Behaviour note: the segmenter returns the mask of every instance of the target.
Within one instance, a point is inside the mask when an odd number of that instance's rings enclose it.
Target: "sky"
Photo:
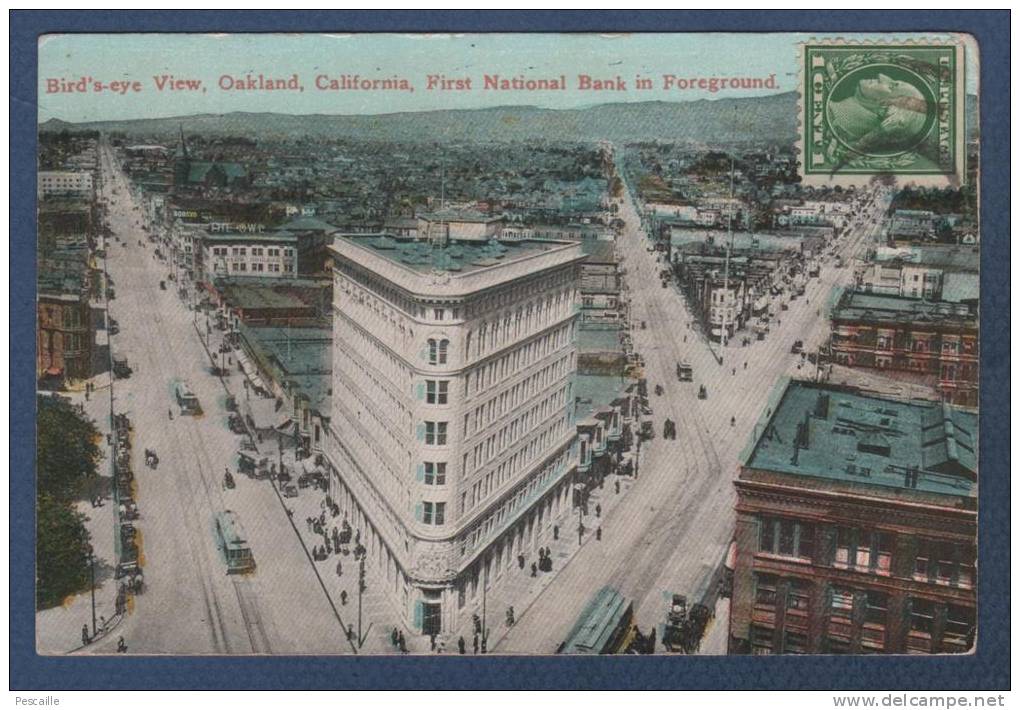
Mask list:
[[[455,108],[467,109],[511,105],[533,105],[557,110],[610,102],[679,101],[763,95],[796,90],[798,78],[798,43],[826,36],[789,33],[759,34],[472,34],[450,35],[342,34],[163,34],[87,34],[42,36],[39,43],[39,122],[54,118],[73,122],[164,117],[237,111],[260,111],[295,114],[375,114]],[[316,76],[356,75],[370,79],[405,78],[415,91],[389,90],[330,91],[315,88]],[[220,88],[220,78],[260,74],[284,79],[296,74],[303,91],[243,91]],[[481,89],[484,74],[540,79],[566,76],[566,90],[494,91]],[[775,79],[767,88],[725,88],[714,92],[694,86],[682,89],[663,87],[665,74],[687,79],[734,78]],[[201,81],[201,88],[191,91],[157,90],[154,77],[166,74]],[[472,78],[472,90],[427,90],[428,74],[444,75],[450,79]],[[622,78],[625,90],[579,90],[577,77],[583,73],[597,79]],[[977,93],[977,53],[968,45],[967,68],[968,93]],[[74,86],[84,77],[92,77],[87,91],[51,91],[61,80]],[[917,39],[923,35],[840,35],[849,39]],[[113,82],[125,82],[130,88],[122,95],[108,88],[95,92],[96,81],[107,87]],[[636,90],[635,75],[652,79],[652,89]]]

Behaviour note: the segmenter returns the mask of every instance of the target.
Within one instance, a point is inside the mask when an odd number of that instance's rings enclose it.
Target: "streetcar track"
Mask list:
[[[216,652],[232,652],[218,598],[210,589],[205,577],[208,572],[208,561],[201,548],[196,546],[196,541],[192,536],[184,535],[186,545],[199,568],[197,576],[202,603],[210,623],[209,628],[213,647]],[[181,519],[189,519],[196,525],[196,529],[201,530],[201,522],[192,507],[184,503],[183,482],[179,476],[173,476],[173,486],[178,492],[175,502],[181,514]],[[142,284],[137,295],[143,297],[149,307],[149,312],[158,312],[158,296],[149,285],[145,276],[148,269],[145,264],[135,268],[141,270]],[[150,341],[157,335],[164,341],[165,336],[160,329],[155,328],[154,323],[144,318],[137,318],[137,322],[141,324],[139,331],[144,330]],[[152,368],[152,373],[159,373],[161,370],[151,349],[145,349],[146,363]],[[180,370],[174,347],[165,348],[171,355],[175,369]],[[117,235],[122,237],[124,243],[120,248],[133,248],[127,246],[127,235]],[[171,436],[178,440],[178,451],[180,451],[179,438],[175,431]],[[204,483],[208,494],[208,486],[200,471]],[[125,268],[133,266],[126,263]]]

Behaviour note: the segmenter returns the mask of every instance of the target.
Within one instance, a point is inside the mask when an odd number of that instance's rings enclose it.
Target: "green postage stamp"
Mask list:
[[[801,160],[802,177],[809,183],[854,183],[875,175],[891,175],[916,184],[959,184],[966,181],[965,164],[966,154],[964,120],[966,107],[963,48],[960,43],[849,43],[829,41],[802,45],[802,85]]]

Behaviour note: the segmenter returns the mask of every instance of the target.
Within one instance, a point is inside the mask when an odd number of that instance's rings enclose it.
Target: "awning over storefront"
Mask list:
[[[246,376],[253,385],[259,389],[266,390],[266,387],[258,373],[257,369],[250,361],[242,350],[237,350],[236,354],[238,362]]]

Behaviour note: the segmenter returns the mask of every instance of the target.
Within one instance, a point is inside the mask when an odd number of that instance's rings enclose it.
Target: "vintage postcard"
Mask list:
[[[979,180],[978,45],[964,34],[85,34],[41,36],[38,77],[36,650],[41,655],[550,654],[968,654],[978,645]]]

